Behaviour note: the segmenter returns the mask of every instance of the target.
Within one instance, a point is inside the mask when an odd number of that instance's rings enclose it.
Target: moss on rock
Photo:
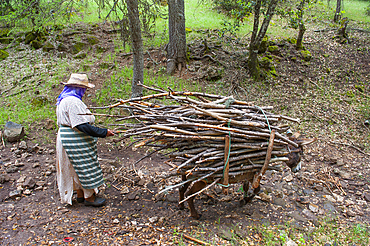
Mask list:
[[[72,54],[77,54],[87,47],[88,45],[87,43],[83,42],[79,42],[81,41],[77,42],[72,45],[72,49],[71,50]]]
[[[9,55],[9,53],[8,52],[4,50],[0,50],[0,60],[2,60],[6,59]]]
[[[52,44],[48,41],[46,42],[45,42],[42,48],[44,52],[48,52],[54,49],[55,49],[54,45]]]
[[[93,36],[89,35],[91,36],[87,36],[87,40],[90,45],[94,45],[98,43],[99,43],[99,39],[97,37]]]
[[[37,36],[34,32],[30,32],[26,34],[25,39],[25,44],[29,44],[38,37]]]
[[[300,52],[303,59],[303,60],[308,62],[309,61],[313,58],[312,57],[311,53],[307,50],[301,50],[301,52]]]
[[[74,58],[79,59],[83,59],[87,57],[87,55],[85,51],[80,51],[79,53],[74,56]]]
[[[279,51],[279,47],[275,45],[271,46],[269,46],[268,49],[269,52],[272,53],[278,53]]]
[[[42,47],[42,43],[41,42],[37,40],[34,40],[30,43],[31,45],[34,49],[40,49]]]

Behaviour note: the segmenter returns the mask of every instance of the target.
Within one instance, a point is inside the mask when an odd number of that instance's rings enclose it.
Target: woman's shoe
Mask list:
[[[83,203],[85,201],[84,197],[79,198],[78,196],[77,198],[77,202],[79,203]]]
[[[90,201],[84,200],[84,202],[85,206],[89,206],[98,207],[105,205],[106,199],[97,197],[94,198],[96,199],[92,202],[88,202]]]

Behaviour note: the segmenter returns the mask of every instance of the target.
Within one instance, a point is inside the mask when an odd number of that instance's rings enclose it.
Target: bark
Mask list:
[[[257,0],[254,10],[254,24],[251,38],[250,49],[250,53],[248,61],[248,66],[250,70],[251,76],[256,80],[260,80],[260,70],[258,60],[258,49],[267,31],[270,22],[274,14],[277,4],[277,0],[272,0],[268,8],[264,19],[262,24],[259,29],[259,22],[261,7],[261,0]]]
[[[173,74],[177,67],[181,72],[182,67],[185,67],[186,63],[186,40],[185,25],[184,0],[168,0],[169,16],[169,42],[167,48],[167,74]]]
[[[142,86],[137,85],[144,82],[143,73],[144,67],[143,44],[142,42],[141,27],[139,16],[138,5],[138,0],[126,0],[127,7],[128,11],[129,24],[133,55],[133,72],[132,87],[132,91],[131,98],[136,98],[142,96]]]
[[[301,1],[298,7],[298,14],[299,30],[297,38],[296,49],[298,50],[303,48],[302,41],[303,43],[303,36],[306,30],[306,26],[305,28],[303,17],[304,11],[305,0],[301,0]]]
[[[337,0],[337,3],[336,10],[334,18],[334,22],[337,23],[341,17],[341,6],[342,0]]]

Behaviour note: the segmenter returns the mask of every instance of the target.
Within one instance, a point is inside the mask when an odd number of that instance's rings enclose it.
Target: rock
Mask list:
[[[55,49],[54,45],[49,41],[48,41],[46,42],[45,42],[42,48],[42,49],[44,52],[48,52]]]
[[[68,47],[62,43],[58,44],[57,50],[61,52],[65,52],[68,51]]]
[[[309,220],[316,220],[317,218],[311,211],[307,209],[303,209],[302,212],[302,214],[306,216]]]
[[[308,207],[309,207],[310,211],[314,212],[312,213],[317,213],[319,211],[319,207],[317,205],[313,204],[310,203]]]
[[[128,200],[135,200],[136,196],[136,193],[130,193],[127,197]]]
[[[12,122],[11,123],[10,121],[6,123],[4,130],[4,136],[7,140],[9,142],[18,142],[24,135],[24,129],[22,125]]]
[[[370,202],[370,193],[367,192],[363,194],[364,198],[367,202]]]
[[[37,36],[35,33],[31,32],[30,31],[27,35],[26,33],[25,40],[25,44],[29,44],[38,37]]]
[[[292,240],[290,239],[283,245],[286,246],[297,246],[299,245]]]
[[[325,195],[322,197],[324,197],[329,201],[333,203],[337,202],[336,201],[336,200],[333,196],[329,195]]]
[[[273,203],[280,206],[285,207],[286,205],[286,201],[284,199],[280,198],[275,198],[277,199],[274,199]]]
[[[10,178],[7,174],[0,174],[0,184],[2,184],[6,182],[9,182]]]
[[[0,49],[0,61],[3,60],[5,60],[9,55],[9,53],[7,51]]]
[[[128,187],[126,185],[121,191],[120,193],[123,194],[128,194],[130,192]]]
[[[31,195],[32,194],[31,190],[27,189],[23,191],[23,194],[26,195]]]
[[[48,103],[49,102],[47,98],[48,97],[46,97],[42,95],[39,95],[31,99],[31,104],[36,107],[39,107],[44,105]]]
[[[356,213],[355,212],[351,210],[347,210],[346,214],[351,217],[352,217],[356,216]]]
[[[323,209],[329,212],[337,212],[335,207],[334,206],[330,201],[326,201],[325,203],[324,201],[323,208]]]
[[[42,43],[41,42],[37,40],[33,40],[30,44],[34,49],[40,49],[42,47]]]
[[[36,182],[33,177],[27,177],[24,182],[23,185],[23,187],[31,188],[31,189],[35,187],[36,183]]]
[[[9,194],[9,198],[13,198],[20,197],[22,192],[19,190],[13,190],[15,191],[11,191]]]
[[[71,53],[75,55],[79,53],[84,49],[89,46],[87,43],[83,42],[77,42],[73,44],[71,48]]]
[[[113,220],[112,223],[115,224],[119,224],[120,222],[117,218]]]
[[[21,141],[18,146],[18,149],[25,150],[27,150],[28,146],[27,148],[27,143],[25,141]]]
[[[305,218],[301,215],[300,215],[298,211],[295,211],[290,214],[288,215],[291,217],[297,220],[298,221],[306,222],[308,220]]]
[[[345,171],[339,170],[338,174],[344,179],[351,179],[351,174]]]
[[[287,175],[287,176],[283,178],[286,182],[290,182],[294,179],[293,178],[292,174],[291,174]]]
[[[87,40],[90,45],[94,45],[98,43],[99,43],[99,39],[97,37],[93,36],[87,36],[87,38],[86,36]]]
[[[154,217],[149,218],[149,222],[151,223],[155,223],[158,222],[159,218],[158,216],[154,216]]]
[[[342,203],[344,201],[344,197],[336,194],[334,192],[333,195],[337,201],[338,202]]]

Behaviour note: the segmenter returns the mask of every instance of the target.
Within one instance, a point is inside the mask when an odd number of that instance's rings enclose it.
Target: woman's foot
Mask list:
[[[76,191],[77,193],[77,202],[80,203],[84,202],[85,201],[84,197],[84,193],[82,189]]]
[[[99,207],[105,205],[106,199],[97,197],[96,198],[95,194],[90,197],[85,199],[84,202],[85,206],[90,206]]]

